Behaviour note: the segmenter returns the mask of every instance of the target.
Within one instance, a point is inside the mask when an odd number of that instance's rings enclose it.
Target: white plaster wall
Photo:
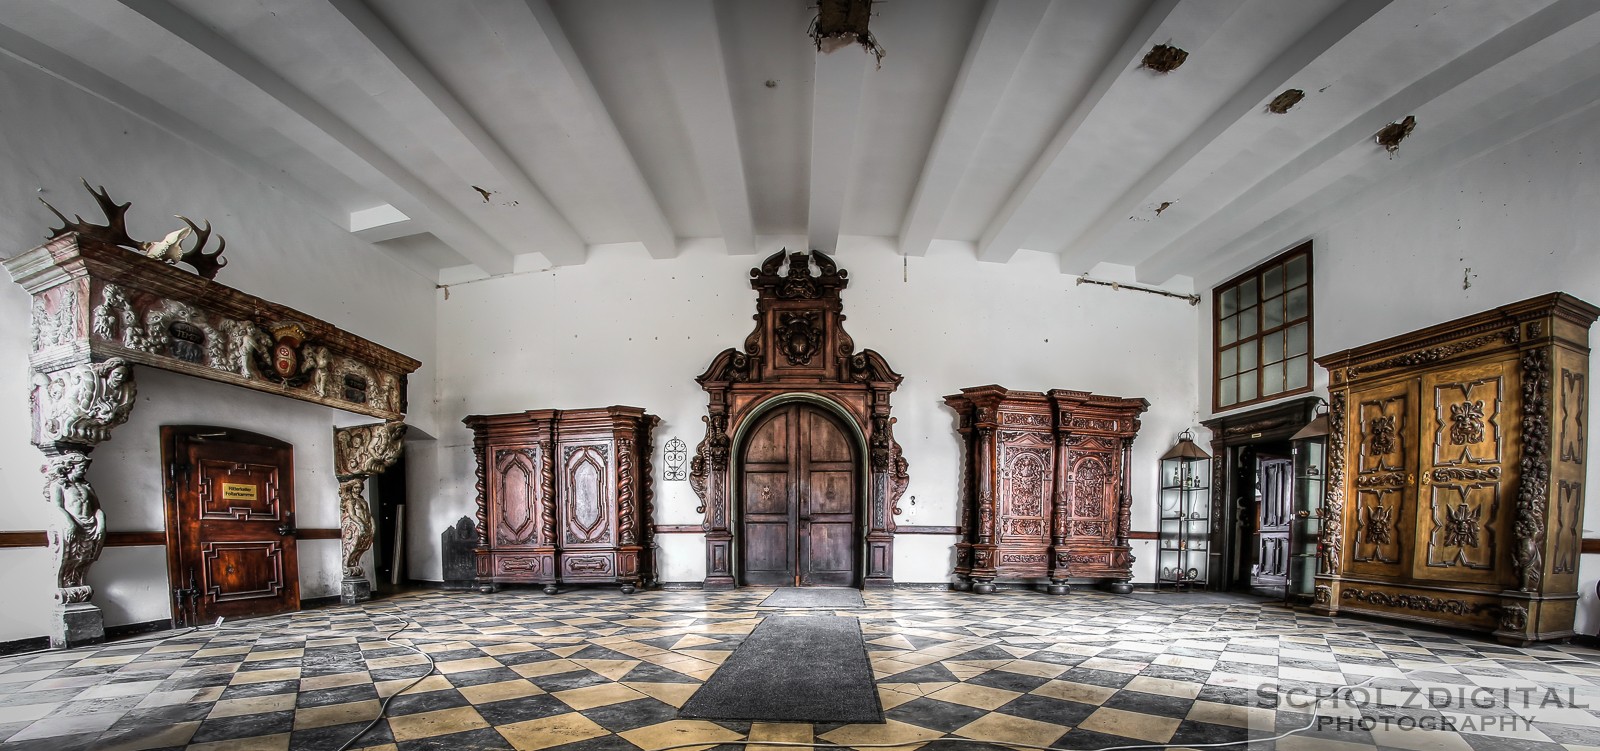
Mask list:
[[[128,225],[134,238],[159,238],[175,227],[174,213],[208,220],[228,239],[228,262],[218,281],[319,317],[425,362],[424,368],[410,379],[411,422],[432,432],[434,321],[433,285],[389,258],[385,253],[321,218],[298,199],[276,191],[219,158],[6,56],[0,58],[0,126],[0,256],[9,257],[41,243],[55,219],[36,199],[44,196],[65,213],[99,219],[98,209],[77,183],[79,176],[106,186],[115,199],[134,203]],[[89,476],[105,506],[111,531],[161,530],[158,425],[179,422],[214,423],[265,432],[295,444],[301,526],[337,527],[336,489],[331,476],[331,427],[371,420],[325,408],[142,368],[135,373],[140,397],[131,419],[94,453]],[[28,385],[28,297],[20,287],[0,279],[0,530],[36,530],[45,527],[40,454],[29,444]],[[167,617],[164,548],[108,548],[90,576],[109,626]],[[7,608],[0,610],[0,641],[44,636],[53,585],[45,549],[0,549],[0,565],[7,573]],[[337,593],[337,541],[306,541],[300,545],[302,597]]]
[[[1550,292],[1566,292],[1600,305],[1600,142],[1600,119],[1570,117],[1450,169],[1422,172],[1400,170],[1385,184],[1327,213],[1303,222],[1303,235],[1314,241],[1315,353],[1319,356]],[[1584,596],[1578,616],[1578,631],[1594,635],[1600,628],[1600,607],[1593,594],[1600,575],[1600,556],[1585,556],[1580,571]],[[1600,537],[1600,505],[1590,492],[1585,511],[1585,537]],[[1203,353],[1211,342],[1209,296],[1196,333]],[[1600,480],[1600,458],[1590,451],[1586,486],[1593,489]],[[1600,390],[1591,386],[1588,426],[1600,419]],[[1201,384],[1211,383],[1209,356],[1200,360]],[[1196,282],[1207,289],[1243,268]],[[1318,389],[1326,395],[1326,373],[1318,369]],[[1592,344],[1600,344],[1600,329],[1591,329]],[[1263,247],[1258,259],[1278,250]],[[1591,358],[1591,374],[1599,371]]]
[[[1050,256],[1028,253],[1008,264],[978,263],[968,247],[938,246],[925,258],[902,259],[886,239],[846,237],[836,258],[852,281],[843,294],[846,329],[859,347],[876,349],[906,378],[894,398],[897,435],[910,465],[911,482],[901,506],[900,524],[957,525],[959,450],[954,417],[940,398],[963,387],[997,383],[1015,389],[1071,388],[1151,400],[1134,452],[1135,529],[1153,529],[1157,459],[1196,418],[1195,309],[1181,300],[1074,284]],[[467,414],[631,404],[663,416],[656,438],[658,468],[661,445],[674,436],[694,447],[702,437],[706,396],[693,380],[722,349],[740,346],[753,325],[755,298],[747,272],[762,256],[728,257],[717,242],[688,242],[679,259],[653,261],[633,246],[597,247],[583,266],[457,285],[439,294],[440,489],[424,515],[428,529],[439,529],[473,509],[473,465],[469,434],[458,421]],[[902,535],[896,540],[895,579],[910,582],[946,581],[951,570],[953,537]],[[660,535],[663,580],[698,581],[705,576],[702,535]],[[687,482],[662,482],[657,474],[656,521],[662,524],[698,524],[697,500]],[[412,575],[438,578],[437,555]]]

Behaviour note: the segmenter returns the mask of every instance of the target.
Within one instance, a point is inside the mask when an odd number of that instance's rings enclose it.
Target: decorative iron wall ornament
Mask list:
[[[687,445],[682,439],[674,437],[665,444],[664,455],[664,462],[665,466],[664,477],[665,481],[684,481],[688,479],[687,466]]]

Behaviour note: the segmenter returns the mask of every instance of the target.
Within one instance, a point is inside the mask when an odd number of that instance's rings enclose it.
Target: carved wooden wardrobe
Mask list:
[[[467,418],[463,421],[473,432],[477,468],[478,574],[480,586],[486,593],[502,583],[538,583],[553,595],[561,583],[617,583],[628,594],[651,578],[651,432],[658,418],[634,407],[614,407],[573,410],[541,410]]]
[[[1330,375],[1330,421],[1328,483],[1315,608],[1328,614],[1351,611],[1492,632],[1504,642],[1520,643],[1573,637],[1581,541],[1586,448],[1588,332],[1600,309],[1566,295],[1550,294],[1317,359]]]
[[[1008,390],[994,385],[965,389],[944,399],[960,416],[959,429],[964,439],[963,490],[964,540],[957,545],[957,573],[963,585],[981,593],[993,592],[995,579],[1022,580],[1048,578],[1051,594],[1067,594],[1069,578],[1097,579],[1121,594],[1131,591],[1133,557],[1128,539],[1131,510],[1129,452],[1140,425],[1138,416],[1150,406],[1146,400],[1095,395],[1080,391],[1053,390],[1046,393]]]

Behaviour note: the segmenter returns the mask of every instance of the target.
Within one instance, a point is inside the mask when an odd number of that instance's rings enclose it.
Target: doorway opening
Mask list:
[[[174,626],[197,626],[224,617],[259,616],[299,610],[300,604],[293,479],[293,447],[289,444],[268,436],[230,428],[186,425],[161,427],[166,509],[168,575],[173,587],[172,612]]]
[[[751,426],[743,435],[738,456],[739,582],[744,585],[861,587],[862,580],[862,518],[861,457],[856,436],[844,422],[825,407],[802,400],[790,400],[753,417]]]
[[[399,458],[383,472],[370,480],[369,490],[375,527],[372,551],[374,563],[374,591],[379,594],[392,594],[402,589],[408,582],[405,560],[408,553],[405,549],[405,526],[410,522],[406,517],[406,457],[403,449]]]
[[[1264,442],[1231,448],[1229,466],[1233,474],[1227,488],[1232,506],[1230,510],[1230,536],[1237,542],[1230,547],[1225,589],[1281,599],[1287,597],[1291,523],[1293,516],[1293,467],[1292,448],[1288,441],[1264,441]]]
[[[1212,567],[1205,587],[1211,591],[1244,592],[1293,602],[1311,597],[1303,571],[1315,561],[1315,529],[1312,519],[1322,503],[1319,483],[1310,482],[1297,465],[1295,450],[1304,443],[1293,437],[1316,416],[1317,397],[1304,397],[1201,422],[1212,432],[1213,480],[1211,528],[1208,546]]]

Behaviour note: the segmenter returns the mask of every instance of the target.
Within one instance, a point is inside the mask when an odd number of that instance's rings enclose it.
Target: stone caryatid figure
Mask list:
[[[335,466],[337,479],[340,483],[341,534],[344,569],[344,585],[341,598],[347,603],[370,598],[370,587],[360,560],[373,544],[374,525],[369,502],[364,498],[363,491],[367,479],[381,473],[398,460],[403,449],[403,439],[407,426],[401,421],[335,429]]]
[[[53,511],[47,530],[47,544],[53,555],[57,572],[56,602],[63,604],[87,603],[92,595],[92,588],[85,583],[89,566],[98,559],[102,551],[106,535],[105,515],[93,490],[86,478],[86,471],[91,459],[83,453],[73,451],[54,458],[45,468],[48,477],[44,494]]]

